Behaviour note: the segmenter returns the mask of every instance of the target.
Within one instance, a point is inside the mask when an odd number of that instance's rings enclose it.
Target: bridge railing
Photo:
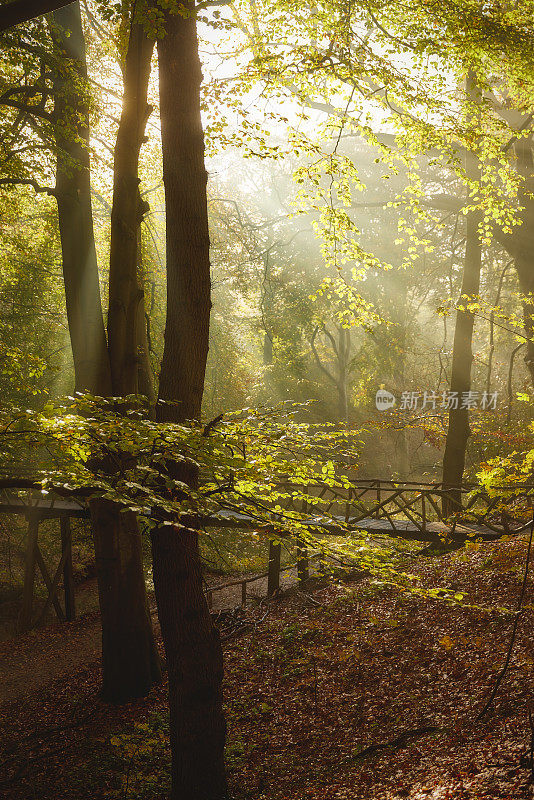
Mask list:
[[[289,497],[285,509],[311,513],[320,512],[352,527],[369,520],[384,520],[395,530],[401,531],[404,523],[409,523],[422,533],[433,528],[437,522],[452,529],[459,525],[478,525],[499,535],[516,532],[518,528],[531,519],[534,505],[534,484],[513,484],[501,487],[499,496],[490,497],[482,485],[465,483],[460,487],[446,487],[441,483],[432,483],[369,479],[358,479],[339,486],[318,483],[306,486],[285,485]]]

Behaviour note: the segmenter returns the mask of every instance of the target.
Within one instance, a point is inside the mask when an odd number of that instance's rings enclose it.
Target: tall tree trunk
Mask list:
[[[79,3],[72,4],[55,12],[53,17],[57,27],[53,31],[55,49],[60,59],[67,60],[80,79],[79,85],[72,80],[72,72],[58,70],[54,78],[54,109],[57,151],[56,184],[58,215],[62,252],[66,307],[75,371],[75,387],[77,391],[87,390],[98,395],[109,395],[111,388],[111,378],[103,319],[93,225],[90,185],[89,120],[88,102],[85,96],[87,72],[84,40]]]
[[[170,719],[170,739],[172,759],[172,800],[223,800],[228,797],[224,761],[224,747],[226,735],[226,724],[222,708],[221,688],[223,676],[223,657],[218,629],[213,624],[203,589],[198,534],[179,530],[169,526],[162,526],[152,531],[153,577],[168,671]],[[197,468],[178,464],[174,477],[194,487],[198,481]]]
[[[123,72],[124,81],[122,110],[114,153],[114,185],[112,210],[109,282],[108,341],[113,395],[120,396],[139,393],[138,346],[142,334],[139,325],[141,314],[144,322],[144,297],[138,278],[138,231],[146,206],[141,201],[138,178],[140,149],[144,140],[146,123],[151,111],[147,98],[152,56],[155,42],[148,38],[138,18],[132,18]],[[146,693],[162,677],[152,629],[144,579],[141,536],[135,514],[123,511],[118,504],[99,499],[91,504],[97,563],[101,563],[102,577],[99,583],[103,631],[103,653],[104,697],[117,703]],[[141,13],[138,5],[132,13]]]
[[[525,334],[528,338],[525,356],[524,360],[528,369],[532,384],[534,384],[534,200],[532,196],[534,189],[534,161],[532,149],[532,138],[520,138],[514,147],[518,169],[524,180],[520,194],[520,202],[524,209],[521,214],[522,225],[514,230],[510,238],[513,244],[511,253],[515,260],[515,266],[521,291],[525,298],[523,305],[523,317]]]
[[[102,628],[102,660],[103,682],[102,694],[105,700],[116,703],[125,702],[137,697],[145,696],[161,677],[160,661],[153,635],[144,577],[142,543],[136,516],[132,511],[122,511],[115,502],[99,499],[90,502],[93,527],[95,531],[95,546]]]
[[[200,108],[201,73],[195,17],[178,14],[166,17],[165,36],[158,41],[163,164],[166,205],[167,269],[167,314],[164,351],[159,388],[158,419],[172,421],[199,420],[209,340],[210,292],[209,243],[204,145]],[[152,535],[154,583],[167,660],[169,682],[172,764],[172,800],[221,800],[228,796],[223,757],[226,728],[222,707],[222,654],[219,635],[213,624],[202,588],[198,535],[160,526]],[[194,487],[199,479],[196,469],[192,468],[180,478]],[[193,2],[185,3],[188,12],[194,11]]]
[[[461,488],[463,477],[467,444],[470,433],[468,407],[462,407],[462,395],[471,390],[471,370],[473,358],[472,343],[474,324],[474,314],[468,310],[457,310],[454,336],[450,391],[458,394],[458,408],[449,408],[449,421],[443,463],[443,488],[449,491],[443,500],[444,513],[450,513],[461,506]],[[466,244],[460,302],[463,307],[476,300],[479,294],[482,257],[482,252],[479,234],[480,212],[473,211],[467,214],[466,223]],[[468,153],[466,157],[466,171],[469,178],[475,182],[479,177],[479,163],[475,154]],[[475,87],[473,77],[469,74],[467,84],[467,96],[472,102],[475,97]]]
[[[338,329],[338,351],[337,355],[338,367],[338,381],[337,385],[338,393],[338,410],[340,422],[344,423],[348,423],[349,408],[348,393],[348,375],[350,351],[351,342],[350,337],[350,330],[339,326]]]
[[[138,305],[138,317],[136,325],[137,341],[137,356],[138,388],[139,394],[146,396],[148,398],[151,408],[155,407],[156,397],[153,374],[150,359],[150,346],[148,330],[149,318],[146,309],[144,290],[145,280],[145,274],[143,258],[141,227],[139,225],[138,234],[137,259],[138,263],[138,281],[142,291],[142,297]]]
[[[472,312],[465,310],[458,310],[454,335],[450,390],[458,399],[458,408],[449,408],[449,421],[443,463],[443,488],[449,490],[444,502],[444,513],[450,513],[461,505],[461,488],[463,477],[467,444],[470,435],[469,412],[467,407],[462,408],[462,395],[471,390],[472,343],[474,316]],[[465,306],[478,295],[480,282],[481,262],[481,248],[478,231],[479,217],[478,213],[470,213],[467,218],[466,249],[460,303]]]
[[[211,304],[211,289],[206,185],[207,177],[204,161],[204,143],[200,109],[200,85],[202,77],[199,58],[195,19],[176,14],[167,16],[166,34],[158,43],[160,78],[160,105],[167,230],[167,314],[164,349],[160,377],[160,398],[180,403],[180,411],[164,406],[158,411],[161,419],[174,419],[178,412],[180,419],[198,419],[200,414],[209,341],[209,323]],[[191,12],[194,7],[191,1],[184,4]]]
[[[143,291],[138,280],[138,231],[146,206],[141,200],[139,192],[139,159],[140,149],[145,137],[146,123],[152,109],[147,102],[147,97],[154,40],[148,38],[141,23],[134,19],[131,26],[123,73],[124,81],[124,92],[121,116],[114,153],[114,185],[111,224],[108,337],[113,393],[118,396],[138,393],[138,345],[140,334],[138,330],[141,314],[144,322]]]
[[[82,85],[75,85],[68,75],[58,75],[55,105],[57,119],[58,159],[57,181],[59,222],[62,246],[67,310],[74,358],[77,390],[86,389],[100,395],[109,396],[112,390],[111,373],[101,306],[90,197],[89,134],[87,104],[83,101],[86,73],[84,40],[79,3],[74,3],[54,13],[54,21],[59,28],[53,32],[56,46],[61,55],[73,60]],[[122,512],[119,505],[96,499],[91,505],[92,524],[97,564],[102,627],[103,695],[110,701],[119,702],[146,694],[161,677],[160,667],[149,614],[142,559],[142,543],[135,515]],[[135,270],[137,256],[134,252]]]

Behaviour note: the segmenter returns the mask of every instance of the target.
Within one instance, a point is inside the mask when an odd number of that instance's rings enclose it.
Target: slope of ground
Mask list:
[[[98,610],[98,594],[96,578],[86,582],[76,590],[76,599],[79,616],[73,623],[55,623],[0,642],[0,704],[29,697],[43,690],[52,682],[64,676],[67,681],[71,673],[81,666],[96,662],[101,656],[101,625]],[[241,586],[232,586],[212,593],[212,610],[217,611],[233,608],[241,603]],[[251,601],[265,597],[267,590],[267,578],[261,578],[248,585],[248,595]],[[232,575],[207,574],[205,578],[207,586],[219,586],[232,581]],[[287,587],[296,582],[296,570],[289,570],[281,574],[281,587]],[[153,626],[158,627],[157,612],[154,597],[150,595]]]
[[[534,690],[533,588],[529,581],[511,665],[491,710],[480,722],[476,719],[504,661],[514,617],[494,609],[515,607],[520,590],[526,545],[524,541],[484,547],[435,559],[416,558],[409,568],[414,577],[404,591],[365,580],[287,596],[277,602],[245,612],[246,619],[225,629],[226,678],[225,693],[229,724],[227,761],[234,800],[426,800],[519,800],[533,796],[529,769],[521,766],[520,757],[528,752],[531,736],[527,713]],[[3,725],[0,788],[9,799],[80,800],[106,798],[164,798],[168,787],[167,721],[164,684],[145,700],[119,708],[107,707],[98,700],[99,669],[97,660],[79,667],[24,703],[4,704],[0,710]],[[426,598],[424,590],[441,585],[464,595],[459,605]]]

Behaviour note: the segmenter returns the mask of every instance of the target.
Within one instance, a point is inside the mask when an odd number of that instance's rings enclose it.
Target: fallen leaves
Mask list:
[[[247,628],[236,615],[221,616],[221,623],[239,627],[239,636],[225,643],[226,667],[225,697],[229,727],[227,762],[234,800],[521,800],[532,797],[528,771],[518,765],[531,737],[525,713],[534,689],[534,615],[528,606],[521,621],[513,660],[491,712],[481,725],[474,722],[503,663],[512,618],[467,607],[471,603],[514,608],[519,587],[515,561],[508,573],[494,572],[486,564],[507,562],[511,555],[495,553],[502,544],[469,549],[467,555],[418,560],[409,567],[423,586],[459,586],[468,603],[457,607],[436,600],[402,594],[388,587],[372,587],[366,579],[351,585],[335,584],[314,594],[315,604],[298,594],[280,599],[266,611],[247,609]],[[165,685],[144,701],[116,709],[98,702],[99,668],[96,662],[74,671],[67,681],[58,681],[51,691],[22,704],[3,707],[3,755],[9,800],[102,800],[112,798],[164,799],[168,784],[168,758]],[[521,548],[516,548],[517,564],[524,557]]]

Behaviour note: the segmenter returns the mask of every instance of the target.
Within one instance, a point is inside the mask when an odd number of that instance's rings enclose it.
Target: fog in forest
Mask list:
[[[305,3],[286,0],[1,0],[0,25],[0,796],[21,800],[528,800],[534,779],[532,546],[534,533],[534,20],[531,1],[327,0]]]

